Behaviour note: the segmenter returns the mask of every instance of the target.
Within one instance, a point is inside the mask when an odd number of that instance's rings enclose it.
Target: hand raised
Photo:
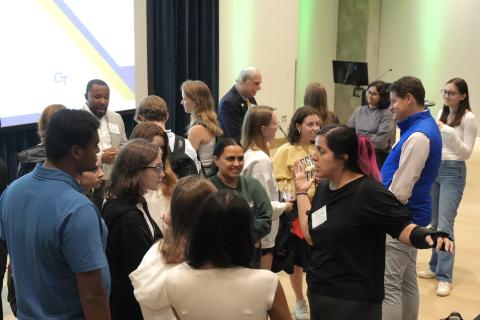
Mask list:
[[[300,192],[307,192],[308,190],[316,178],[312,177],[311,179],[307,180],[304,166],[299,162],[301,161],[295,161],[292,168],[292,174],[294,182],[295,189],[297,193]]]

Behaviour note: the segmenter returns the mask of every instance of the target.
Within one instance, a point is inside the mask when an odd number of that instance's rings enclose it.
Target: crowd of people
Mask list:
[[[432,249],[429,269],[419,273],[420,277],[438,279],[437,295],[446,297],[451,291],[454,255],[454,221],[465,185],[465,162],[472,152],[476,135],[476,119],[470,107],[467,83],[458,77],[447,82],[443,90],[444,105],[436,121],[424,106],[425,90],[420,80],[407,75],[390,84],[378,80],[367,85],[367,104],[355,109],[347,124],[340,124],[339,118],[328,108],[326,88],[315,81],[306,87],[303,107],[297,108],[291,119],[286,142],[274,151],[272,147],[278,127],[276,110],[273,106],[257,105],[255,94],[261,89],[262,75],[256,67],[242,69],[234,85],[220,101],[217,114],[212,94],[205,82],[188,80],[181,85],[182,105],[191,118],[186,132],[173,133],[165,128],[169,115],[167,103],[159,96],[148,96],[138,104],[134,119],[138,122],[128,140],[120,114],[108,110],[110,91],[106,82],[95,78],[87,84],[84,110],[69,109],[60,104],[46,107],[38,122],[39,144],[19,154],[18,179],[6,188],[6,169],[1,161],[0,235],[1,271],[5,269],[9,254],[10,304],[16,316],[25,319],[293,319],[277,271],[287,271],[295,298],[295,319],[417,319],[419,302],[416,268],[417,249]],[[401,132],[395,144],[396,124]],[[306,272],[307,298],[303,287]]]

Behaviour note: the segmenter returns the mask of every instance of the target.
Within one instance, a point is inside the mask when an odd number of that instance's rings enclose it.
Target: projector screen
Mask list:
[[[97,78],[106,81],[110,88],[110,101],[109,110],[119,111],[135,108],[136,96],[140,99],[147,95],[146,50],[146,7],[145,0],[22,0],[22,1],[0,1],[0,31],[2,42],[0,53],[0,86],[4,95],[0,105],[0,126],[4,127],[37,122],[39,115],[46,106],[56,103],[63,104],[70,108],[82,108],[85,102],[84,94],[86,85],[89,80]]]

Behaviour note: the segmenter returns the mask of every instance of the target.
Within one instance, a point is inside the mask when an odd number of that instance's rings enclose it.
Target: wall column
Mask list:
[[[379,76],[377,68],[378,64],[379,31],[380,25],[381,0],[339,0],[338,17],[337,49],[336,60],[367,62],[369,73],[369,83]],[[353,86],[349,85],[341,85],[335,84],[335,98],[334,111],[340,119],[341,122],[347,122],[354,109],[361,104],[361,98],[353,97]]]

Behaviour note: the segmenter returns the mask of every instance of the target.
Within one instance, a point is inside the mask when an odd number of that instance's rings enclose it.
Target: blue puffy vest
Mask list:
[[[424,168],[421,173],[419,180],[414,185],[411,196],[406,205],[411,213],[413,222],[418,225],[425,226],[431,222],[432,206],[431,189],[437,175],[441,160],[442,141],[440,133],[436,123],[428,110],[416,113],[397,124],[400,130],[400,140],[394,147],[386,159],[381,171],[384,187],[389,188],[394,175],[398,168],[403,144],[413,133],[420,132],[426,135],[430,141],[430,151]]]

